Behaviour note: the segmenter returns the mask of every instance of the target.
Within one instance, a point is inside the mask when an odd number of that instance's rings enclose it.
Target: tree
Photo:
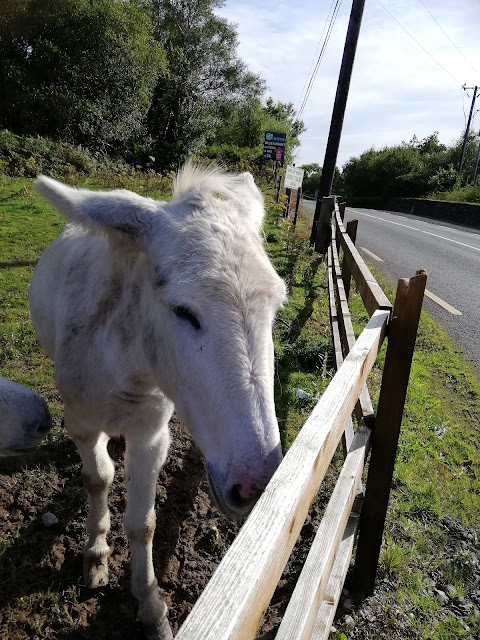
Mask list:
[[[306,176],[303,181],[302,190],[304,194],[313,197],[315,196],[315,192],[319,189],[322,169],[317,163],[310,163],[312,164],[302,165],[302,167],[306,172]],[[343,176],[337,166],[335,169],[332,191],[333,194],[342,195],[344,194]]]
[[[316,173],[320,174],[321,172],[321,168],[319,164],[317,163],[311,163],[307,164],[301,165],[301,168],[304,169],[306,178],[311,176],[311,175]]]
[[[12,0],[0,16],[0,127],[9,128],[18,133],[46,135],[103,150],[113,147],[124,149],[145,132],[146,117],[151,101],[152,91],[165,65],[165,57],[161,47],[153,36],[153,25],[147,2],[129,0]]]
[[[214,142],[222,114],[230,112],[235,103],[243,104],[251,92],[256,100],[263,85],[261,80],[247,70],[237,53],[237,34],[235,28],[226,20],[216,15],[213,10],[223,5],[223,0],[153,0],[156,35],[167,54],[168,72],[157,84],[149,116],[149,131],[155,141],[157,159],[164,167],[176,163],[189,152]]]
[[[363,153],[358,157],[350,159],[343,167],[343,174],[346,196],[379,196],[424,197],[434,192],[440,193],[451,189],[455,186],[467,185],[473,174],[477,148],[477,137],[473,132],[469,135],[465,158],[464,171],[460,179],[457,170],[461,155],[463,135],[449,146],[440,143],[437,131],[420,141],[415,135],[408,143],[377,150],[371,149]]]
[[[306,129],[302,120],[298,120],[292,103],[274,102],[272,98],[268,98],[265,107],[266,118],[264,124],[266,130],[276,130],[287,134],[286,162],[291,163],[293,154],[295,150],[300,144],[299,137]]]
[[[303,122],[296,119],[292,104],[274,103],[272,98],[268,98],[264,106],[261,101],[261,95],[264,89],[264,84],[257,81],[252,92],[246,91],[242,101],[229,105],[229,112],[225,113],[217,130],[214,135],[214,142],[218,145],[234,145],[242,148],[256,149],[258,157],[262,157],[264,135],[266,131],[274,131],[287,134],[286,162],[291,163],[294,149],[299,145],[298,135],[305,130]]]

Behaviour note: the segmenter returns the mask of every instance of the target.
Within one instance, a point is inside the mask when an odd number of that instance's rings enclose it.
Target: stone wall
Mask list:
[[[408,213],[423,217],[450,223],[468,226],[475,228],[480,229],[480,205],[465,203],[412,198],[390,198],[386,200],[385,209],[393,211]]]
[[[380,197],[376,197],[364,198],[359,197],[351,199],[347,198],[347,206],[363,208],[380,209],[411,214],[444,222],[468,226],[473,228],[480,229],[480,205],[476,204],[462,203],[415,198],[408,198],[392,197],[384,200]],[[343,200],[340,196],[339,201]]]

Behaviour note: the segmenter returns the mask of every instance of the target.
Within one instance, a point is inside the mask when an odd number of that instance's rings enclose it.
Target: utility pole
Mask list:
[[[310,239],[310,244],[315,244],[315,249],[320,253],[326,253],[330,240],[330,221],[322,221],[319,225],[322,198],[331,194],[344,117],[353,66],[365,2],[365,0],[353,0],[339,77],[337,86],[337,90],[333,109],[329,134],[322,171],[321,178]],[[320,234],[319,242],[317,242],[317,227]]]
[[[478,89],[478,86],[473,87],[469,87],[463,86],[464,90],[470,89],[474,89],[473,96],[469,116],[465,133],[462,149],[461,158],[458,171],[458,175],[460,176],[462,172],[463,168],[464,161],[467,143],[468,141],[468,136],[473,115],[474,108]]]
[[[480,160],[480,130],[479,132],[479,140],[478,144],[477,153],[474,171],[473,178],[473,184],[477,183],[476,182],[477,173]]]

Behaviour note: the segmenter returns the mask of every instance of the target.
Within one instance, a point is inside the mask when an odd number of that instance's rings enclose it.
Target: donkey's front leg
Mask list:
[[[94,588],[106,585],[108,581],[108,559],[110,552],[106,537],[110,529],[110,515],[108,507],[108,491],[113,481],[114,473],[114,466],[107,450],[108,436],[103,433],[79,435],[71,430],[71,424],[69,430],[77,447],[83,463],[82,474],[88,497],[88,514],[86,523],[89,538],[83,552],[84,560],[84,580],[87,587]]]
[[[154,572],[152,554],[152,545],[155,527],[155,515],[154,506],[158,474],[165,461],[169,443],[168,427],[164,426],[149,439],[141,428],[135,434],[126,434],[126,455],[127,505],[124,517],[124,526],[130,542],[132,571],[132,592],[139,604],[138,618],[145,627],[147,637],[157,640],[167,640],[173,638],[167,618],[167,606],[160,598],[158,592],[158,583]]]

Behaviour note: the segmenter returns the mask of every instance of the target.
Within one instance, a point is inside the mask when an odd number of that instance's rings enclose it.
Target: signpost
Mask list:
[[[296,209],[294,223],[295,227],[296,221],[301,190],[304,174],[304,170],[296,168],[294,165],[288,165],[285,172],[284,185],[288,198],[286,208],[283,217],[288,218],[289,214],[292,190],[297,190],[296,203]]]
[[[272,132],[269,131],[265,133],[263,152],[264,159],[269,160],[273,160],[279,163],[282,167],[285,153],[286,139],[286,133]]]
[[[292,165],[288,165],[286,171],[284,183],[284,187],[290,189],[301,189],[304,175],[304,170],[297,168]]]

